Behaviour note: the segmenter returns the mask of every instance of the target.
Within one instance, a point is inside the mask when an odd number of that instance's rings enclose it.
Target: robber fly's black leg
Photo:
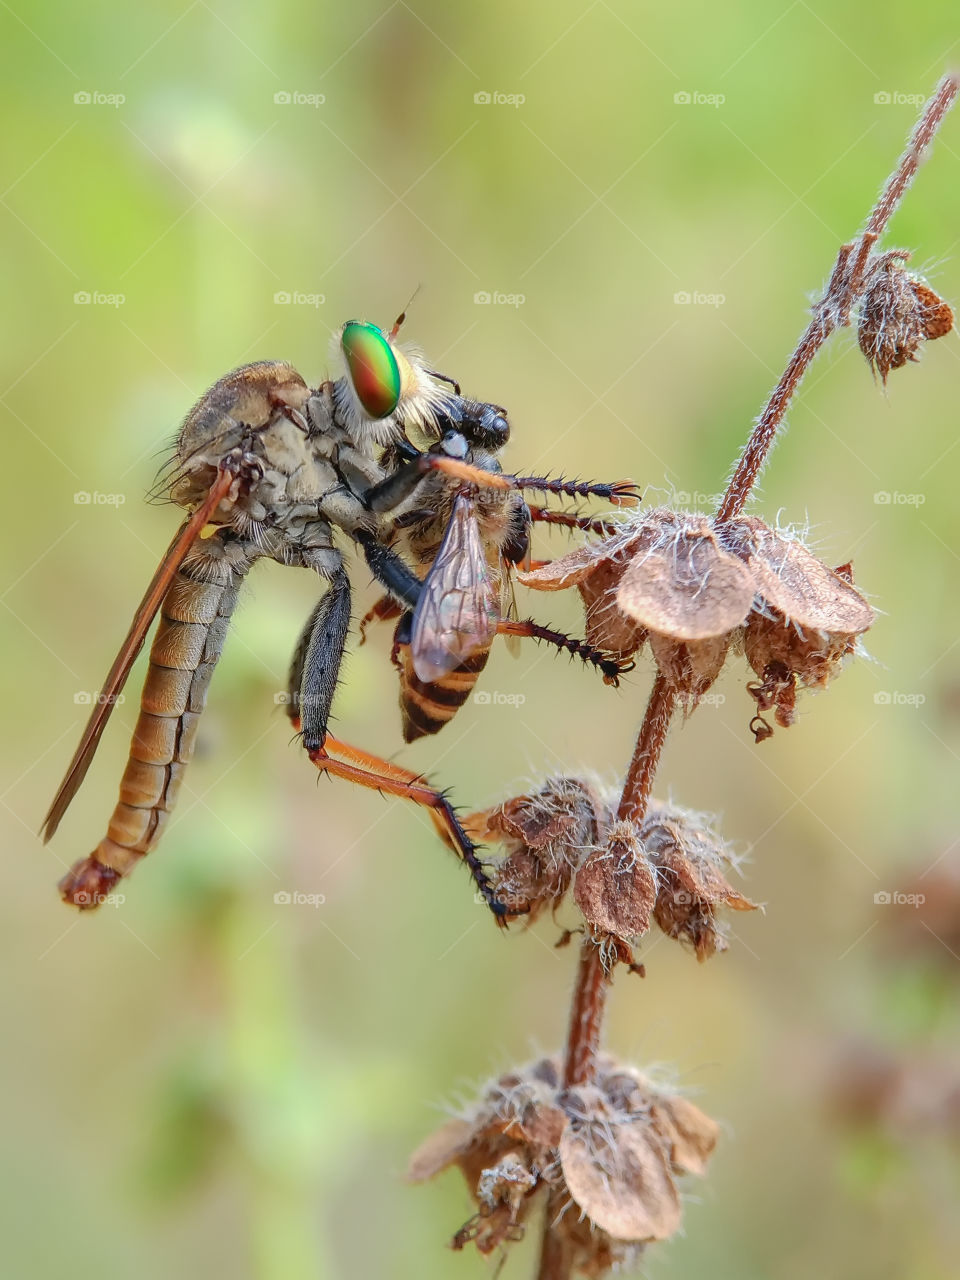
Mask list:
[[[288,714],[295,723],[299,722],[305,748],[310,752],[323,746],[350,622],[351,592],[347,572],[342,567],[333,575],[329,588],[311,615],[298,641],[290,668]]]
[[[365,530],[358,530],[354,536],[363,551],[367,563],[377,580],[401,603],[408,608],[415,608],[420,596],[422,585],[421,581],[394,550],[377,540],[375,535]]]
[[[400,505],[413,494],[429,468],[422,460],[429,455],[419,455],[409,458],[390,475],[367,490],[363,496],[364,505],[373,512],[382,513],[390,511]]]

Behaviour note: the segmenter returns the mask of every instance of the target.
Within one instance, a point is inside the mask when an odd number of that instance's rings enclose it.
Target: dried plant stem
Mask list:
[[[610,976],[604,968],[600,951],[593,939],[589,937],[581,947],[579,966],[572,1000],[563,1079],[564,1087],[572,1087],[589,1082],[593,1075]]]
[[[588,936],[581,948],[579,965],[573,993],[562,1081],[567,1088],[587,1083],[593,1078],[611,973],[605,968],[597,942]],[[674,709],[675,696],[659,673],[653,685],[618,809],[618,818],[631,821],[642,820],[652,792],[653,782]],[[546,1205],[538,1280],[567,1280],[571,1273],[573,1259],[553,1229],[560,1207],[552,1194]]]
[[[624,785],[617,815],[618,819],[636,824],[644,818],[652,792],[653,784],[675,705],[675,696],[664,677],[658,673],[651,690],[644,718]]]
[[[960,77],[950,73],[942,79],[926,106],[905,150],[872,211],[854,256],[850,244],[841,248],[824,298],[816,306],[813,317],[759,418],[735,469],[717,513],[717,522],[724,522],[740,514],[752,490],[784,418],[789,403],[805,372],[823,344],[838,325],[848,323],[852,307],[862,289],[869,250],[884,230],[916,174],[925,150],[929,146],[960,88]]]
[[[717,523],[737,517],[748,499],[783,421],[789,402],[818,351],[837,326],[849,324],[851,311],[863,288],[870,253],[910,185],[927,149],[960,90],[960,75],[946,74],[928,101],[896,167],[886,183],[857,242],[841,247],[824,295],[756,423],[735,468],[717,512]],[[583,943],[573,995],[564,1066],[564,1084],[568,1087],[589,1082],[593,1078],[611,975],[604,967],[597,943],[590,937]],[[618,807],[618,819],[638,824],[644,817],[677,700],[662,675],[656,675]],[[547,1202],[537,1280],[570,1280],[574,1259],[554,1229],[560,1207],[553,1192]]]
[[[553,1228],[563,1207],[562,1193],[552,1191],[548,1197],[544,1213],[544,1218],[540,1257],[536,1280],[567,1280],[571,1274],[573,1261],[567,1243]]]

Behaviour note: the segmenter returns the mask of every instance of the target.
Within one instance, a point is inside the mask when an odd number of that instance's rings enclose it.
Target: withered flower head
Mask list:
[[[754,517],[739,517],[719,525],[707,516],[658,508],[624,522],[622,529],[607,539],[578,548],[545,566],[519,577],[525,585],[546,591],[577,585],[587,606],[587,631],[592,644],[622,653],[635,651],[647,637],[658,668],[689,711],[707,691],[719,673],[733,641],[742,642],[747,659],[762,680],[761,710],[776,705],[779,724],[791,724],[796,687],[823,687],[873,620],[873,611],[853,585],[848,567],[834,572],[799,543]]]
[[[617,793],[578,779],[560,776],[547,779],[539,789],[470,816],[465,824],[475,838],[499,842],[508,852],[496,866],[494,882],[497,899],[535,919],[546,907],[555,911],[572,884],[575,904],[598,941],[613,940],[608,953],[617,960],[628,958],[629,947],[648,931],[653,920],[670,936],[690,945],[700,961],[727,947],[717,909],[751,910],[756,906],[727,883],[726,870],[735,863],[724,843],[702,815],[654,801],[641,824],[616,819]]]
[[[682,1209],[677,1180],[684,1174],[703,1175],[718,1138],[718,1125],[684,1097],[655,1086],[639,1072],[606,1056],[599,1059],[593,1084],[563,1089],[558,1058],[547,1058],[501,1077],[486,1089],[478,1105],[431,1136],[412,1157],[407,1175],[414,1181],[424,1181],[455,1164],[461,1170],[479,1210],[453,1238],[456,1249],[472,1241],[483,1255],[520,1237],[534,1205],[550,1194],[552,1206],[559,1205],[558,1231],[581,1273],[594,1278],[635,1263],[647,1244],[673,1236],[681,1226]]]
[[[907,271],[904,266],[910,255],[905,250],[894,250],[876,256],[869,271],[860,307],[858,339],[861,350],[873,370],[878,373],[885,385],[890,371],[917,359],[922,343],[945,335],[953,328],[954,318],[951,307],[929,287]]]

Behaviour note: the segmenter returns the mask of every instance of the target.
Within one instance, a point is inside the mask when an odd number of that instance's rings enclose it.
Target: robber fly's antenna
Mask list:
[[[388,336],[391,340],[396,338],[400,328],[406,319],[408,311],[421,288],[421,284],[419,282],[403,310],[397,318]]]

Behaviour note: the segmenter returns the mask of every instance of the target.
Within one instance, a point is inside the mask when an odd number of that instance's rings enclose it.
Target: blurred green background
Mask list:
[[[3,1273],[16,1277],[228,1274],[260,1280],[353,1276],[481,1276],[485,1264],[444,1247],[471,1209],[457,1175],[416,1190],[401,1181],[408,1152],[476,1082],[561,1041],[575,956],[549,922],[498,937],[462,873],[412,808],[314,778],[274,700],[317,586],[307,574],[257,567],[212,689],[198,756],[165,844],[128,883],[123,907],[78,920],[56,900],[55,879],[99,840],[114,799],[136,704],[137,669],[80,796],[48,851],[34,835],[86,717],[76,695],[97,689],[176,521],[171,509],[143,502],[180,416],[221,372],[255,357],[289,358],[313,381],[326,373],[330,333],[348,317],[390,322],[420,284],[407,333],[470,391],[510,407],[512,468],[637,479],[652,498],[716,494],[843,241],[857,231],[924,98],[960,49],[955,15],[937,2],[632,6],[623,2],[445,5],[436,0],[352,5],[14,3],[4,7],[3,135],[5,518],[2,958],[5,974]],[[607,1028],[612,1050],[640,1064],[665,1063],[726,1130],[708,1180],[691,1190],[685,1236],[651,1255],[651,1275],[778,1280],[833,1273],[851,1280],[948,1280],[960,1246],[954,1113],[918,1119],[835,1101],[844,1052],[889,1054],[908,1075],[918,1061],[957,1061],[959,942],[946,925],[873,901],[954,865],[960,724],[955,333],[879,390],[846,332],[815,365],[767,472],[757,512],[808,526],[831,564],[849,559],[880,612],[865,661],[760,750],[751,743],[745,668],[732,666],[718,687],[726,699],[673,732],[658,793],[721,814],[725,834],[751,853],[744,889],[768,910],[737,922],[729,953],[706,964],[651,934],[645,980],[618,978]],[[526,700],[468,706],[440,737],[403,750],[385,628],[349,657],[337,708],[339,733],[437,777],[469,808],[494,801],[548,771],[592,768],[613,783],[625,766],[650,680],[647,658],[618,694],[542,651],[495,652],[481,686]],[[960,116],[952,117],[891,230],[942,293],[956,301]],[[543,620],[580,629],[575,600],[528,599]],[[275,905],[277,891],[325,895],[323,907]],[[505,1274],[530,1274],[524,1245]],[[358,609],[375,594],[358,567]]]

